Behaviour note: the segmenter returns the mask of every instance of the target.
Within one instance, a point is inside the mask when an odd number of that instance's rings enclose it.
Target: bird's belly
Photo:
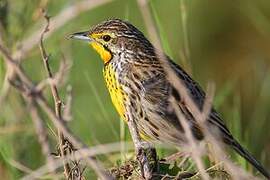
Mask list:
[[[117,79],[116,74],[113,69],[112,66],[108,65],[108,66],[104,68],[103,73],[104,78],[106,83],[107,88],[109,91],[113,105],[114,105],[121,118],[122,119],[126,121],[125,116],[126,110],[125,106],[125,102],[127,98],[127,96],[124,92],[122,86]]]

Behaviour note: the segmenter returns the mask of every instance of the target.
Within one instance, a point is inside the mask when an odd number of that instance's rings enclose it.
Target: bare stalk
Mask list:
[[[48,134],[44,125],[44,120],[42,120],[39,114],[36,103],[33,101],[31,97],[25,97],[25,99],[28,99],[29,108],[29,112],[31,116],[33,123],[35,127],[36,133],[38,137],[38,139],[42,149],[42,151],[47,160],[47,162],[49,166],[50,171],[54,172],[53,171],[55,170],[54,165],[54,160],[51,154],[50,146],[48,140]]]
[[[147,4],[147,0],[137,0],[142,14],[147,27],[148,33],[153,41],[156,48],[157,49],[156,54],[158,58],[162,64],[167,75],[167,78],[172,85],[174,86],[181,96],[183,101],[189,109],[194,118],[200,127],[201,127],[207,141],[213,144],[217,149],[217,155],[219,160],[223,161],[226,168],[235,179],[251,178],[247,174],[243,173],[242,169],[236,166],[230,161],[226,157],[225,153],[221,147],[224,147],[217,141],[217,137],[213,137],[205,123],[211,111],[214,92],[213,88],[207,93],[204,102],[203,110],[202,111],[198,108],[196,104],[190,96],[186,87],[182,81],[171,68],[168,63],[167,59],[163,53],[161,52],[162,48],[161,44],[158,37],[158,34],[153,21]],[[197,163],[196,164],[202,175],[205,172],[201,172],[201,165]]]
[[[77,138],[73,135],[73,134],[65,124],[64,121],[56,116],[54,111],[52,110],[47,101],[43,96],[41,92],[37,91],[34,84],[28,77],[25,73],[21,66],[13,59],[5,47],[1,44],[0,45],[0,51],[4,58],[3,59],[6,63],[10,65],[9,67],[13,69],[15,73],[18,77],[21,85],[20,86],[16,86],[16,82],[15,81],[11,79],[10,81],[19,91],[23,96],[31,96],[33,99],[52,121],[55,127],[60,129],[66,138],[67,139],[78,149],[85,148],[89,148]],[[105,170],[99,162],[95,161],[92,157],[88,157],[88,155],[83,153],[81,154],[84,158],[84,159],[89,166],[93,168],[93,169],[96,173],[101,179],[113,179]]]
[[[44,47],[43,41],[45,33],[49,32],[50,20],[49,16],[44,12],[44,18],[45,18],[47,23],[45,27],[40,36],[40,43],[39,45],[41,53],[44,66],[47,72],[48,78],[53,79],[53,75],[49,64],[49,57]],[[56,84],[52,82],[53,83],[50,83],[51,92],[54,100],[55,110],[56,117],[62,120],[61,107],[62,109],[62,101],[60,98]],[[58,140],[60,152],[61,157],[64,157],[66,155],[65,146],[65,138],[62,132],[59,128],[57,128]],[[64,174],[66,178],[67,180],[71,174],[71,170],[68,162],[65,162],[63,159],[64,169]]]
[[[148,33],[150,36],[150,40],[151,38],[154,43],[155,47],[159,50],[162,50],[162,48],[160,40],[158,36],[158,34],[151,16],[151,14],[147,4],[147,0],[138,0],[138,3],[145,22],[147,27]],[[168,80],[173,79],[169,77],[169,73],[174,75],[173,81],[178,81],[179,78],[173,73],[166,60],[166,58],[164,54],[159,52],[155,52],[158,57],[158,58],[164,67],[165,71],[168,75]],[[205,172],[205,171],[202,161],[201,163],[201,158],[199,153],[193,153],[193,157],[199,170],[201,174],[203,179],[209,179],[209,177]],[[191,132],[189,126],[186,121],[186,123],[184,123],[185,126],[185,124],[189,127],[185,127],[190,130],[186,131],[185,132],[186,136],[190,142],[188,142],[192,145],[192,149],[199,149],[199,148],[196,142],[194,142],[192,135],[186,132]],[[178,107],[176,107],[176,111],[178,116],[181,116],[180,112]],[[180,93],[184,98],[186,96]],[[189,96],[187,92],[186,94],[188,96]],[[182,120],[182,117],[178,117],[181,118]]]
[[[83,0],[75,3],[73,5],[66,8],[60,11],[56,16],[52,18],[51,23],[50,30],[47,34],[46,38],[47,38],[72,19],[73,19],[79,15],[84,12],[95,8],[102,5],[110,2],[112,0]],[[43,32],[44,28],[41,24],[41,20],[34,25],[32,26],[39,26],[39,28],[32,33],[29,37],[27,37],[19,43],[18,47],[19,47],[17,51],[15,51],[12,55],[10,52],[9,56],[13,58],[19,63],[25,59],[31,50],[39,44],[40,38],[40,34]],[[13,79],[15,75],[14,69],[12,68],[8,68],[7,66],[6,71],[6,75],[4,80],[4,84],[0,92],[0,109],[8,94],[10,91],[10,85],[8,82],[9,79]],[[0,33],[0,42],[3,42],[2,33]]]
[[[68,22],[69,22],[76,17],[82,13],[86,11],[88,11],[97,7],[103,5],[112,1],[112,0],[83,0],[77,2],[70,6],[60,11],[57,15],[52,18],[51,19],[50,32],[47,33],[47,38],[51,35],[57,30],[62,27]],[[37,22],[37,24],[40,27],[35,31],[28,37],[23,40],[20,44],[20,48],[14,53],[14,57],[17,58],[24,59],[31,50],[39,44],[40,36],[44,29],[44,27],[40,25],[41,23],[42,22]]]
[[[119,144],[124,143],[128,151],[129,150],[134,150],[134,147],[132,146],[132,142],[115,142],[117,143],[113,143],[98,145],[91,148],[92,149],[86,148],[82,148],[75,152],[74,155],[70,155],[70,154],[64,157],[66,161],[72,160],[76,160],[79,161],[85,159],[85,156],[89,157],[93,157],[99,155],[112,153],[119,152],[121,148]],[[41,177],[48,172],[48,163],[44,165],[43,165],[34,171],[29,172],[29,174],[23,177],[22,180],[34,179],[35,178]],[[55,168],[58,168],[62,166],[62,161],[61,159],[57,159],[56,161],[55,159]]]
[[[188,24],[188,19],[187,4],[186,6],[187,1],[185,0],[180,0],[181,19],[181,23],[183,32],[183,55],[181,57],[183,62],[187,65],[186,67],[188,68],[188,72],[192,72],[190,60],[190,54],[189,41]],[[181,52],[180,54],[182,54]]]
[[[197,143],[191,131],[191,129],[187,119],[185,117],[181,111],[180,111],[176,101],[173,98],[172,102],[171,102],[176,113],[177,117],[179,120],[184,129],[185,135],[188,141],[187,144],[189,152],[191,152],[191,156],[194,160],[197,166],[200,173],[201,173],[202,179],[207,180],[211,179],[210,178],[208,174],[206,173],[204,164],[203,163],[201,159],[204,151]]]

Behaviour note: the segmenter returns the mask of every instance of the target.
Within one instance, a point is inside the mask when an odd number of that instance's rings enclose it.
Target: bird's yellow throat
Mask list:
[[[111,52],[110,52],[103,47],[100,43],[95,42],[91,42],[90,44],[98,53],[101,57],[104,62],[104,64],[111,60],[112,57]]]

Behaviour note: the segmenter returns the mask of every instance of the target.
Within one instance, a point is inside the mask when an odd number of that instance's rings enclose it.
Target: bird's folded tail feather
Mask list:
[[[257,160],[244,148],[235,140],[230,143],[232,143],[231,145],[236,152],[238,153],[249,162],[260,172],[268,179],[270,179],[270,175],[269,173]]]

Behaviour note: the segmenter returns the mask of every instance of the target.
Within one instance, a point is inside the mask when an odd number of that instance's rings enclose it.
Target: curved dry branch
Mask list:
[[[73,5],[66,8],[59,12],[55,17],[51,18],[50,32],[48,32],[46,38],[47,38],[72,19],[76,17],[82,13],[86,11],[88,11],[97,7],[103,5],[112,1],[113,0],[84,0],[74,3]],[[43,31],[43,27],[41,22],[37,22],[37,25],[32,25],[34,26],[38,26],[39,24],[39,29],[38,29],[32,33],[31,32],[31,36],[27,37],[19,43],[19,48],[13,55],[9,54],[11,56],[10,57],[14,58],[15,62],[19,63],[27,57],[28,53],[35,47],[39,44],[40,36],[40,35]],[[8,82],[8,79],[13,79],[15,74],[15,73],[12,68],[8,68],[7,66],[6,71],[6,77],[4,80],[4,85],[1,90],[0,93],[0,108],[3,104],[3,103],[8,95],[10,88],[10,86]],[[2,42],[2,36],[0,36],[0,42]]]
[[[73,19],[82,13],[86,11],[88,11],[97,7],[103,5],[112,1],[113,0],[85,0],[74,3],[73,5],[66,8],[61,11],[55,16],[51,18],[50,29],[51,30],[47,33],[46,38],[47,38],[57,30],[65,25],[65,24]],[[40,36],[44,29],[43,26],[39,26],[41,27],[33,33],[28,37],[21,42],[19,47],[21,48],[13,54],[16,59],[24,59],[31,50],[39,44]],[[38,24],[42,24],[39,21]]]
[[[48,76],[48,78],[53,79],[53,74],[50,67],[49,62],[50,59],[49,56],[46,51],[43,41],[45,34],[49,32],[50,22],[50,18],[43,9],[44,18],[45,18],[47,23],[45,27],[40,36],[40,41],[39,45],[41,54],[45,69],[46,69]],[[62,119],[61,111],[62,105],[62,100],[61,100],[59,95],[58,90],[55,83],[50,83],[51,92],[54,100],[55,109],[55,113],[58,118],[61,119]],[[68,153],[65,149],[65,145],[66,141],[64,136],[61,130],[58,127],[57,131],[59,148],[60,152],[60,156],[63,157]],[[70,176],[72,174],[71,169],[69,163],[64,160],[63,159],[64,173],[64,174],[67,180]]]
[[[82,141],[73,135],[73,134],[65,124],[63,119],[58,118],[55,113],[49,105],[49,104],[42,94],[42,92],[37,91],[34,84],[28,77],[25,73],[23,69],[11,56],[6,48],[1,44],[0,45],[0,51],[2,54],[4,58],[2,59],[6,62],[5,63],[10,65],[9,67],[13,69],[15,73],[18,77],[18,81],[12,80],[9,81],[16,87],[23,96],[25,98],[33,98],[33,99],[47,115],[51,120],[56,128],[60,129],[66,138],[67,139],[73,144],[76,149],[87,148],[88,148],[85,144],[81,142]],[[84,158],[84,159],[89,166],[92,167],[97,174],[101,179],[113,179],[105,170],[99,162],[98,162],[91,157],[88,156],[88,154],[83,153],[81,154]]]

